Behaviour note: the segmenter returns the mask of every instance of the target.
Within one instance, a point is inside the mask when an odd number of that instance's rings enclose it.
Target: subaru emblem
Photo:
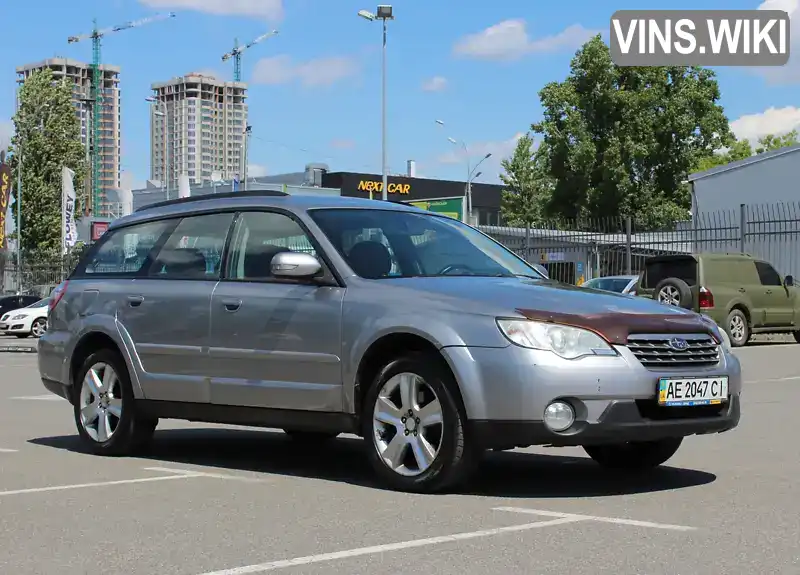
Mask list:
[[[669,340],[669,345],[673,350],[680,351],[685,351],[688,347],[688,343],[685,339],[674,337]]]

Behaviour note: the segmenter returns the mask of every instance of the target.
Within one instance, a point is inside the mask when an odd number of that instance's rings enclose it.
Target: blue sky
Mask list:
[[[4,3],[4,49],[0,54],[0,119],[10,119],[14,110],[15,66],[59,55],[87,61],[91,60],[91,43],[67,44],[67,36],[89,32],[95,16],[101,28],[169,10],[177,12],[177,18],[110,35],[103,45],[103,62],[122,67],[123,168],[138,183],[149,177],[149,114],[146,100],[152,83],[194,71],[212,72],[223,79],[232,79],[233,64],[220,62],[237,37],[244,43],[275,27],[281,33],[244,53],[242,78],[250,84],[249,99],[253,136],[250,156],[251,174],[297,171],[308,161],[326,161],[333,170],[380,171],[380,25],[356,17],[358,9],[376,10],[362,0],[42,0]],[[493,159],[485,164],[483,181],[496,181],[500,159],[511,151],[516,137],[542,116],[537,93],[547,82],[564,79],[574,50],[594,31],[608,31],[610,14],[619,9],[752,9],[760,6],[759,0],[618,0],[614,1],[576,0],[561,3],[515,0],[485,3],[474,0],[395,0],[396,21],[390,22],[388,53],[388,104],[389,164],[392,172],[403,172],[408,158],[417,160],[419,176],[463,179],[467,167],[462,153],[446,139],[464,140],[475,157],[492,151]],[[718,69],[723,105],[737,133],[747,138],[800,126],[796,81],[800,81],[796,57],[787,67],[765,71],[736,68]],[[795,12],[799,0],[768,0],[770,6]],[[795,47],[800,47],[798,28],[793,25]]]

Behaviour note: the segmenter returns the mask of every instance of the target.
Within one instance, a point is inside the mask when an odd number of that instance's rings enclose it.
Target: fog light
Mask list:
[[[553,431],[561,432],[569,428],[575,422],[575,412],[571,405],[562,401],[555,401],[547,406],[544,412],[543,419],[546,426]]]

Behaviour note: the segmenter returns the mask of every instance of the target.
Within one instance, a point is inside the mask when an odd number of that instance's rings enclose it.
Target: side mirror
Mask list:
[[[318,259],[312,255],[300,252],[280,252],[274,256],[271,262],[271,272],[274,277],[278,278],[309,279],[318,275],[322,270],[322,266]]]
[[[787,287],[792,287],[794,284],[793,276],[791,275],[786,275],[784,279],[784,285]]]

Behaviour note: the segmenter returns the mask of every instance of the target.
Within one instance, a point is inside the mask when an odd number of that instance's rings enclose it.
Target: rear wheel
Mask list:
[[[745,345],[748,341],[750,337],[750,328],[746,315],[739,309],[735,309],[730,312],[726,321],[725,329],[730,339],[731,347],[740,347]]]
[[[152,436],[158,420],[141,416],[137,411],[129,376],[124,360],[117,352],[109,349],[102,349],[90,355],[84,362],[74,382],[74,415],[79,435],[94,453],[102,455],[128,455],[136,452],[147,443]]]
[[[592,459],[603,467],[611,469],[633,471],[650,469],[658,466],[666,462],[676,453],[682,442],[683,437],[679,437],[645,442],[633,442],[603,445],[590,445],[584,446],[584,450]]]
[[[423,353],[414,353],[392,361],[381,370],[366,396],[362,418],[370,462],[381,479],[394,489],[413,492],[433,492],[451,488],[467,480],[477,466],[479,451],[474,445],[466,427],[466,417],[459,398],[455,379],[439,358]]]

